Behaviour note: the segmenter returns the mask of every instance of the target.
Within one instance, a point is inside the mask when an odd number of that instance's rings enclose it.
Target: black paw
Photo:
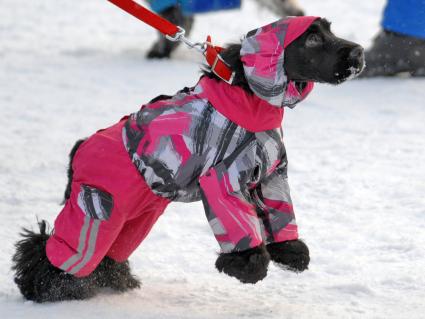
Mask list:
[[[243,283],[249,283],[254,284],[266,277],[267,273],[267,269],[270,259],[270,257],[263,245],[258,247],[240,252],[224,253],[220,254],[215,265],[218,270],[238,279]]]
[[[96,295],[99,287],[97,286],[93,276],[91,275],[82,278],[78,278],[70,274],[66,273],[50,264],[45,263],[38,268],[36,274],[34,282],[34,296],[33,300],[40,303],[47,302],[54,302],[70,300],[81,300],[88,299]]]
[[[131,274],[129,263],[128,261],[123,262],[119,263],[109,257],[105,257],[95,270],[94,274],[96,278],[97,284],[101,287],[106,287],[122,292],[136,288],[140,288],[141,283],[135,276]]]
[[[296,272],[301,272],[307,269],[310,261],[309,250],[305,243],[299,240],[292,240],[278,243],[274,243],[267,245],[267,250],[269,253],[272,261],[285,268],[286,269]]]

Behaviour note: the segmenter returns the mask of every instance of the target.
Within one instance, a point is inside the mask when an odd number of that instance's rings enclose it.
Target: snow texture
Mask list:
[[[284,122],[285,141],[289,156],[289,178],[301,235],[310,247],[312,260],[309,271],[298,275],[270,266],[268,277],[257,285],[245,285],[216,271],[214,267],[218,247],[200,204],[172,204],[131,259],[133,270],[143,281],[142,289],[126,294],[103,293],[90,300],[41,305],[24,301],[12,280],[11,259],[20,228],[35,225],[35,216],[53,221],[57,213],[66,182],[67,154],[75,141],[115,122],[158,94],[170,94],[197,81],[201,59],[197,53],[180,48],[172,61],[146,61],[144,55],[157,35],[154,31],[105,1],[0,0],[0,212],[2,220],[0,227],[0,318],[224,318],[425,318],[425,195],[425,89],[425,80],[400,78],[351,81],[340,86],[317,85],[310,97],[293,110],[287,110]],[[301,4],[308,14],[324,16],[331,20],[336,34],[368,46],[378,29],[384,1],[302,0]],[[245,0],[243,10],[198,16],[191,39],[202,40],[209,33],[218,45],[238,40],[241,34],[277,19],[270,12],[260,9],[250,0]]]

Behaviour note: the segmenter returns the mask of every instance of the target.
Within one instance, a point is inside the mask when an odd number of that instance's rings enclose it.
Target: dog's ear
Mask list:
[[[235,73],[234,79],[232,84],[241,87],[248,92],[252,93],[252,92],[245,77],[244,71],[243,64],[240,57],[241,44],[234,43],[226,46],[224,50],[220,54],[223,59],[230,67]],[[218,80],[222,80],[213,73],[208,71],[204,71],[203,74],[210,78],[214,78]],[[208,66],[204,66],[204,69],[210,70]]]
[[[284,62],[284,69],[287,76],[288,80],[299,81],[304,81],[308,80],[305,76],[305,74],[313,74],[314,78],[314,74],[313,70],[310,70],[310,65],[307,60],[305,44],[306,44],[309,32],[307,31],[294,41],[285,49]]]

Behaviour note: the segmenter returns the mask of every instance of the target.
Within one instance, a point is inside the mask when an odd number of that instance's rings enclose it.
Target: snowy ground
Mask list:
[[[24,301],[13,283],[10,260],[20,227],[34,225],[36,215],[52,222],[57,213],[66,181],[65,172],[68,151],[75,140],[116,122],[121,116],[137,110],[140,105],[160,93],[172,93],[186,85],[193,85],[197,80],[199,56],[180,48],[174,61],[145,61],[143,56],[156,35],[152,30],[102,0],[68,1],[48,1],[0,0],[0,215],[3,221],[0,225],[0,316],[4,318],[348,318],[425,318],[425,218],[425,79],[384,79],[353,81],[337,87],[318,85],[307,101],[287,113],[284,124],[290,163],[290,181],[301,234],[310,247],[312,257],[310,270],[300,275],[285,272],[272,265],[267,278],[255,286],[242,284],[216,271],[214,265],[218,246],[207,223],[200,203],[170,206],[148,238],[131,258],[135,273],[142,279],[144,285],[140,290],[122,295],[105,293],[87,301],[40,305]],[[327,16],[337,34],[367,45],[378,30],[383,1],[299,0],[309,14]],[[238,40],[239,36],[252,28],[271,22],[276,17],[246,0],[243,10],[202,16],[196,22],[193,39],[203,39],[209,32],[218,44]]]

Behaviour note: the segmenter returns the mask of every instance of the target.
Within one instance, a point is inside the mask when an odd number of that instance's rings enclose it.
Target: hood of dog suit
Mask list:
[[[216,110],[238,125],[252,132],[257,132],[274,129],[281,127],[284,113],[284,107],[293,107],[307,96],[313,87],[313,82],[307,82],[300,91],[294,81],[288,81],[283,65],[284,61],[284,49],[292,42],[304,33],[308,28],[318,17],[288,17],[249,32],[242,42],[242,47],[240,53],[244,68],[245,75],[250,87],[254,94],[249,93],[240,87],[227,84],[226,82],[206,77],[202,77],[195,90],[199,98],[206,99],[213,105]]]
[[[271,105],[279,108],[287,106],[292,108],[309,94],[313,87],[313,82],[308,82],[300,91],[297,87],[295,81],[288,81],[284,67],[284,60],[285,48],[305,32],[308,28],[319,17],[307,16],[302,17],[287,17],[249,32],[243,40],[240,53],[243,64],[245,75],[249,85],[254,94]]]

